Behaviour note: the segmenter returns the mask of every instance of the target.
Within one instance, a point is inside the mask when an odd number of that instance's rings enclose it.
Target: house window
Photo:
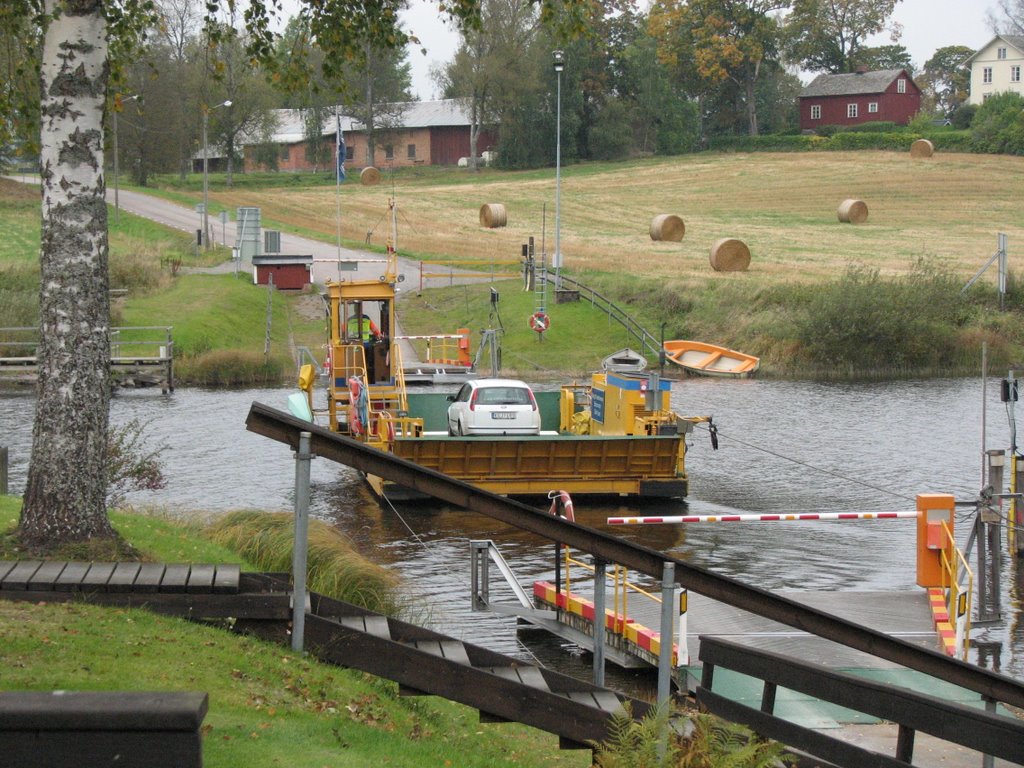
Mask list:
[[[879,109],[878,108],[878,102],[870,102],[868,105],[868,112],[872,114],[878,113]]]
[[[345,159],[348,161],[352,161],[354,158],[354,147],[351,145],[346,145],[345,150]]]
[[[855,103],[849,103],[847,107],[847,118],[858,118],[858,105]]]
[[[416,155],[416,144],[407,144],[407,158],[415,161]]]
[[[1010,80],[1017,83],[1021,82],[1021,67],[1018,65],[1013,65],[1010,69]]]
[[[997,48],[997,59],[1001,60],[1005,60],[1007,57],[1007,48],[1003,47]]]
[[[992,83],[992,77],[993,75],[991,67],[984,67],[982,71],[983,79],[983,83]]]
[[[385,146],[385,158],[390,160],[394,159],[394,150],[393,145],[389,144]]]
[[[811,105],[810,110],[810,118],[813,120],[817,120],[821,119],[821,105]]]
[[[906,93],[906,79],[900,77],[897,81],[897,92],[901,94]]]

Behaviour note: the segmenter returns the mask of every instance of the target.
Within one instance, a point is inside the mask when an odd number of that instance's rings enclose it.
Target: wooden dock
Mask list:
[[[174,391],[174,346],[171,327],[166,326],[124,327],[111,328],[110,372],[121,385],[134,387],[159,386],[165,392]],[[35,382],[38,365],[36,353],[39,343],[39,329],[35,327],[0,328],[0,381],[15,382]]]

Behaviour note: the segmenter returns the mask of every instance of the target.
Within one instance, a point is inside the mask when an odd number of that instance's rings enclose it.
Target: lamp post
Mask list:
[[[114,192],[115,224],[119,224],[119,154],[118,131],[118,114],[122,105],[127,102],[138,99],[138,95],[132,95],[125,98],[115,99],[112,115],[113,151],[114,177]]]
[[[208,207],[208,118],[211,111],[220,107],[229,107],[233,104],[230,100],[226,100],[220,104],[210,107],[203,107],[202,135],[203,149],[203,199],[202,232],[203,244],[206,249],[210,249],[209,234]]]
[[[560,276],[560,271],[562,264],[562,256],[560,248],[560,129],[561,74],[564,68],[565,56],[562,50],[553,51],[554,69],[557,81],[556,92],[556,189],[555,212],[555,245],[554,249],[555,285],[556,292],[561,287]]]

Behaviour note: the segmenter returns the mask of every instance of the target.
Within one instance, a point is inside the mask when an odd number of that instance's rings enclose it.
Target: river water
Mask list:
[[[692,482],[688,501],[576,503],[577,520],[602,528],[608,516],[635,514],[694,514],[913,510],[917,493],[952,493],[958,501],[975,500],[982,482],[982,411],[987,411],[987,448],[1009,448],[1008,417],[994,380],[984,398],[981,379],[952,379],[869,384],[691,379],[674,384],[673,407],[683,415],[714,415],[721,449],[713,452],[707,430],[701,426],[691,435],[687,466]],[[493,538],[523,583],[552,576],[552,544],[486,518],[431,503],[378,504],[354,471],[319,458],[313,462],[311,514],[335,525],[377,560],[401,571],[409,596],[413,620],[513,656],[532,656],[568,672],[587,676],[585,661],[558,640],[530,635],[517,639],[513,620],[469,611],[468,540]],[[249,405],[256,400],[284,410],[288,389],[219,390],[181,389],[168,396],[153,390],[120,390],[113,399],[110,418],[117,425],[136,418],[146,424],[146,445],[161,448],[168,488],[130,496],[131,503],[220,513],[241,508],[292,509],[295,464],[287,447],[244,430]],[[915,590],[915,533],[913,521],[698,524],[614,529],[616,533],[763,588],[827,590]],[[972,633],[986,650],[985,663],[1024,680],[1024,632],[1019,632],[1015,566],[1008,557],[1003,572],[1002,621]],[[23,492],[30,447],[34,398],[29,393],[0,393],[0,444],[9,446],[11,493]],[[957,540],[967,541],[969,508],[958,508]]]

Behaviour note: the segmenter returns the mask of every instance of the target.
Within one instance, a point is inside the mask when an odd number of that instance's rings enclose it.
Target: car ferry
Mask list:
[[[449,420],[449,411],[460,399],[440,392],[407,392],[401,347],[396,336],[395,299],[397,257],[391,243],[378,279],[327,282],[326,289],[330,326],[326,366],[326,405],[313,393],[318,379],[314,365],[303,366],[299,379],[310,414],[326,420],[332,430],[493,492],[508,495],[546,494],[554,488],[578,494],[666,497],[684,497],[688,491],[685,435],[707,417],[683,417],[670,410],[670,382],[653,373],[599,372],[587,382],[566,384],[555,391],[531,391],[540,426],[520,431],[535,434],[504,434],[513,430],[460,429]],[[409,489],[394,486],[375,476],[366,479],[377,493],[396,499],[416,495]],[[506,416],[488,414],[500,426]]]

